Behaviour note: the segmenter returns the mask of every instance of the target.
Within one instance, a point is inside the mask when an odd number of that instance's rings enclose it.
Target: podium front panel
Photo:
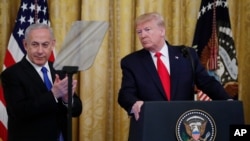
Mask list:
[[[174,101],[170,102],[161,101],[157,102],[144,102],[144,104],[141,111],[139,120],[137,121],[132,117],[130,121],[129,141],[177,141],[182,140],[177,138],[177,131],[178,124],[182,117],[184,113],[186,113],[189,111],[202,111],[210,115],[212,120],[210,122],[214,122],[214,127],[212,127],[215,132],[214,134],[208,131],[206,135],[207,137],[207,141],[210,139],[216,141],[225,141],[229,140],[229,135],[230,125],[240,124],[244,124],[243,107],[241,101],[207,101],[209,102],[201,101]],[[205,136],[203,134],[203,139]]]

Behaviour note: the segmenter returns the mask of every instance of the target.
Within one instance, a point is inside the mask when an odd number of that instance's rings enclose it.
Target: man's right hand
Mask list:
[[[68,77],[63,78],[65,79],[60,80],[59,76],[56,74],[56,76],[53,86],[51,90],[55,98],[58,98],[66,96],[68,93]]]
[[[134,113],[135,119],[138,120],[139,118],[139,114],[141,110],[141,106],[142,106],[144,102],[142,101],[136,101],[134,105],[132,107],[132,113]]]

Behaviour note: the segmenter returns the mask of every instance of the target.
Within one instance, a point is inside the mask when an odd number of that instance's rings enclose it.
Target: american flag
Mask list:
[[[24,38],[24,33],[26,28],[30,25],[36,23],[42,23],[50,25],[48,9],[47,0],[21,0],[20,6],[17,17],[15,21],[15,26],[13,31],[10,37],[8,47],[6,51],[5,57],[4,59],[3,70],[21,60],[21,59],[26,53],[26,52],[22,43],[22,41]],[[7,122],[8,116],[6,110],[6,102],[5,104],[2,88],[0,85],[0,140],[7,141]],[[53,52],[50,58],[50,61],[54,61],[55,55]]]
[[[198,54],[201,62],[211,76],[214,76],[224,87],[227,92],[232,98],[237,99],[238,89],[237,77],[238,73],[238,67],[236,55],[236,50],[234,44],[234,40],[233,40],[231,27],[227,0],[202,0],[199,13],[198,14],[198,19],[194,36],[193,47],[196,48]],[[211,100],[206,94],[198,90],[198,99],[203,100],[207,99]]]

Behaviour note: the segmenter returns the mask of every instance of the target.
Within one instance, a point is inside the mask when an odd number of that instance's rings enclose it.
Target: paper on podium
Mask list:
[[[61,49],[56,57],[54,64],[54,68],[57,70],[62,70],[64,66],[74,66],[78,67],[79,70],[87,70],[93,63],[97,54],[104,37],[105,34],[108,28],[108,23],[103,21],[75,21],[71,27],[71,29],[67,35]]]

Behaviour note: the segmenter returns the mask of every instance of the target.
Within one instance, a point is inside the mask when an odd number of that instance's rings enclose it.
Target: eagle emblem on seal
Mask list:
[[[214,121],[211,116],[207,113],[203,111],[198,109],[194,109],[186,112],[183,114],[181,116],[177,122],[176,127],[176,136],[178,141],[214,141],[216,134],[216,127]]]

